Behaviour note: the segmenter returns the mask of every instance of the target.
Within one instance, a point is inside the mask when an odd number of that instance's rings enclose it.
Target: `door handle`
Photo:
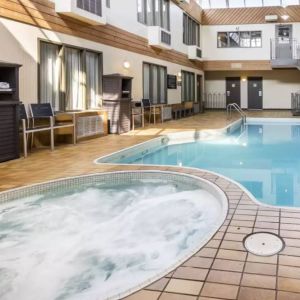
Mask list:
[[[230,94],[230,91],[227,91],[227,95],[229,98]]]

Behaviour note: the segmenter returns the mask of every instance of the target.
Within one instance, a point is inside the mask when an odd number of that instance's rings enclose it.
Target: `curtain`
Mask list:
[[[60,60],[59,56],[60,46],[53,44],[41,42],[40,47],[40,67],[39,71],[40,71],[39,75],[40,79],[40,99],[39,99],[41,103],[50,103],[55,111],[59,111],[61,109],[60,105],[59,96],[59,88]]]
[[[87,108],[99,108],[100,103],[101,85],[101,72],[100,67],[101,59],[100,54],[88,51],[86,53],[86,104]]]
[[[182,100],[183,102],[190,101],[195,101],[195,74],[190,72],[184,71],[182,71]]]
[[[65,85],[66,83],[65,92],[65,110],[72,110],[85,109],[83,93],[84,79],[82,70],[82,66],[81,51],[78,49],[66,47],[64,57],[65,55]]]
[[[150,99],[150,65],[145,63],[143,66],[143,98],[146,99]]]
[[[159,82],[158,81],[158,66],[154,65],[153,65],[151,67],[152,72],[151,73],[152,81],[151,79],[152,85],[152,95],[151,99],[153,104],[155,104],[159,103],[159,99],[158,86]]]
[[[166,104],[167,96],[166,82],[166,78],[167,74],[166,73],[166,69],[164,67],[160,67],[159,70],[160,89],[160,92],[159,103],[164,104]]]
[[[160,104],[167,103],[167,86],[166,81],[167,71],[166,67],[161,66],[147,63],[144,63],[143,68],[143,95],[144,99],[148,99],[154,104]]]

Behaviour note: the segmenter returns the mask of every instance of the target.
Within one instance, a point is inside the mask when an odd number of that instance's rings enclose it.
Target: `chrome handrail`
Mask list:
[[[232,109],[235,109],[241,116],[244,123],[246,123],[247,119],[247,116],[243,111],[240,106],[236,103],[231,103],[227,105],[227,118],[230,119],[231,119],[232,113]]]

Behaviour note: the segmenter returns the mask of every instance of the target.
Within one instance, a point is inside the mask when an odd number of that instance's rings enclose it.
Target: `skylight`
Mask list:
[[[254,7],[275,6],[281,6],[285,7],[291,5],[300,5],[300,0],[202,0],[200,4],[201,4],[202,8],[206,9],[215,8],[229,8],[248,7]]]

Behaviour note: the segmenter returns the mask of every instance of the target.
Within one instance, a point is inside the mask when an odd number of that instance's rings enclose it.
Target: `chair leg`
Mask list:
[[[25,159],[27,156],[27,138],[26,129],[26,125],[25,120],[22,120],[23,138],[23,150],[24,154],[23,152]]]
[[[51,151],[54,151],[54,127],[53,129],[54,125],[53,117],[51,117],[50,120],[50,127],[51,125],[50,135]]]
[[[73,118],[72,119],[74,127],[73,128],[73,144],[75,145],[77,143],[77,139],[76,124],[76,119],[75,114],[73,114]]]
[[[135,129],[134,116],[132,113],[132,128],[133,132]]]

